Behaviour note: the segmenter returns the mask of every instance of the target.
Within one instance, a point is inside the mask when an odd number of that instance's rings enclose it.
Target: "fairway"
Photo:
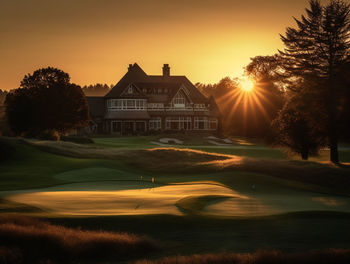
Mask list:
[[[156,137],[94,139],[96,144],[84,145],[63,142],[27,141],[9,140],[15,149],[16,159],[0,164],[2,184],[0,194],[0,209],[3,214],[14,213],[18,215],[33,216],[69,226],[144,234],[164,243],[164,252],[158,255],[187,254],[228,250],[249,251],[264,247],[265,243],[274,248],[290,251],[318,248],[350,246],[348,239],[350,216],[349,168],[345,167],[336,168],[326,163],[289,160],[280,150],[257,144],[228,146],[190,145],[199,141],[190,141],[181,146],[161,147],[148,143]]]

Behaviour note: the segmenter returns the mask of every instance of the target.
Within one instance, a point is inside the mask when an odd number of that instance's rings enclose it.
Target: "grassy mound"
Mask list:
[[[258,251],[252,254],[233,254],[235,253],[211,254],[199,255],[185,256],[167,257],[160,260],[151,261],[145,260],[136,262],[135,264],[185,264],[189,263],[194,264],[273,264],[320,264],[318,263],[327,264],[331,264],[335,263],[340,264],[346,264],[350,263],[350,250],[346,249],[330,249],[326,250],[323,250],[304,253],[286,254],[278,251]]]
[[[19,262],[10,262],[13,259],[23,259],[28,263],[37,263],[42,260],[61,261],[65,263],[74,260],[83,260],[87,261],[96,260],[100,261],[107,260],[127,260],[146,255],[155,251],[157,247],[153,241],[147,238],[129,234],[100,231],[89,231],[85,230],[68,228],[51,224],[46,222],[42,222],[31,218],[17,217],[0,217],[0,247],[3,251],[5,261],[0,263],[6,263],[8,257],[9,263],[21,263]]]
[[[204,196],[190,196],[180,199],[176,204],[177,207],[181,210],[188,214],[193,214],[195,215],[202,214],[202,211],[205,206],[211,203],[214,203],[219,202],[226,199],[232,198],[231,196],[215,195],[206,195]]]
[[[321,186],[323,192],[333,191],[346,195],[350,195],[348,186],[350,185],[350,165],[335,166],[329,163],[309,162],[290,160],[258,159],[224,154],[212,153],[199,150],[176,148],[131,149],[106,148],[92,145],[83,145],[67,142],[31,141],[26,139],[25,143],[40,149],[51,153],[79,158],[89,158],[115,160],[121,161],[128,166],[136,169],[155,173],[186,174],[244,171],[258,173],[313,185]]]

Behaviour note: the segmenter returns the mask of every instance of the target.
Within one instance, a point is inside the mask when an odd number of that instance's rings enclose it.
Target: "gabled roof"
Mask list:
[[[129,67],[128,71],[112,90],[104,96],[107,98],[121,98],[121,95],[124,90],[130,84],[134,84],[141,89],[146,88],[167,88],[168,92],[166,96],[149,95],[149,94],[146,95],[150,100],[155,99],[154,102],[161,102],[168,103],[178,91],[183,84],[189,92],[191,99],[194,103],[204,103],[208,102],[208,99],[188,80],[186,76],[174,76],[152,75],[148,75],[141,69],[139,65],[135,63]]]
[[[139,81],[145,81],[147,78],[147,74],[141,69],[139,65],[135,63],[131,66],[130,67],[128,71],[116,85],[116,86],[111,89],[105,96],[106,98],[110,98],[119,97],[125,88],[130,84]]]

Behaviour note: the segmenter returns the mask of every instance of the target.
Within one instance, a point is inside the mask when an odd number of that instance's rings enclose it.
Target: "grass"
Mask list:
[[[188,214],[193,214],[195,215],[202,214],[203,208],[209,204],[209,203],[213,203],[227,199],[231,198],[232,197],[221,195],[203,195],[201,196],[188,196],[177,201],[176,206],[181,209],[180,210],[184,211]]]
[[[158,260],[152,261],[146,260],[134,262],[136,264],[185,264],[189,263],[194,264],[272,264],[270,263],[277,264],[317,264],[321,263],[326,264],[331,264],[335,263],[340,264],[346,264],[350,262],[350,249],[329,249],[327,250],[323,250],[301,253],[287,254],[277,251],[269,250],[271,251],[261,251],[261,250],[251,254],[236,254],[232,253],[212,254],[168,257]]]
[[[158,249],[155,242],[147,238],[125,233],[120,233],[101,231],[93,231],[69,228],[48,223],[30,218],[18,217],[0,217],[0,247],[8,249],[10,253],[6,253],[11,257],[11,252],[15,252],[28,262],[39,262],[43,260],[49,260],[69,262],[73,260],[85,261],[128,260],[149,254]]]
[[[7,139],[15,149],[14,155],[6,161],[0,161],[0,210],[2,214],[11,212],[23,215],[36,215],[42,219],[47,219],[55,226],[61,226],[74,230],[80,227],[84,230],[96,232],[103,230],[114,233],[134,233],[151,237],[162,244],[162,251],[152,251],[150,258],[156,259],[172,255],[186,255],[228,252],[253,252],[260,249],[274,249],[290,253],[315,249],[340,248],[350,248],[350,227],[349,171],[347,167],[336,167],[327,163],[293,161],[279,156],[275,149],[270,150],[265,146],[238,146],[229,150],[215,146],[187,145],[180,148],[160,148],[154,145],[148,150],[150,136],[133,138],[93,139],[98,143],[84,146],[71,143],[37,142],[26,144],[15,139]],[[177,210],[175,204],[181,207],[183,215],[155,214],[138,215],[84,216],[71,214],[63,215],[53,214],[33,204],[9,200],[9,195],[20,195],[31,192],[36,195],[45,192],[63,197],[69,192],[99,194],[115,192],[121,194],[130,190],[139,196],[137,203],[149,202],[155,209],[165,201],[154,186],[167,191],[162,194],[170,195],[170,190],[174,191],[173,208]],[[84,206],[77,197],[60,204],[91,208],[97,201],[97,196],[89,196]],[[21,257],[22,252],[9,245],[0,246],[0,251],[9,258]],[[249,156],[230,156],[226,151],[241,151],[248,148]],[[102,209],[108,204],[119,207],[117,202],[107,196],[103,196],[108,203],[97,205]],[[268,215],[250,214],[257,211],[259,203]],[[244,214],[237,215],[237,200]],[[217,197],[223,195],[222,190],[230,192],[229,197]],[[205,191],[194,188],[198,184],[204,185]],[[123,198],[132,203],[131,195],[127,195]],[[240,197],[247,197],[244,207]],[[148,200],[154,194],[156,200]],[[209,152],[202,152],[207,148]],[[186,185],[188,189],[180,187]],[[143,195],[147,191],[149,196]]]
[[[90,158],[89,168],[94,164],[94,159],[103,159],[112,163],[116,166],[116,160],[119,161],[118,167],[130,168],[142,175],[145,174],[196,174],[224,172],[234,172],[241,171],[257,173],[282,178],[293,181],[297,181],[311,185],[317,185],[321,187],[323,192],[336,192],[348,195],[350,190],[346,187],[350,184],[350,169],[348,166],[336,167],[329,163],[309,162],[285,160],[264,159],[260,159],[229,155],[182,148],[154,148],[146,150],[142,149],[131,149],[105,148],[90,146],[85,146],[64,142],[59,143],[45,142],[27,142],[37,148],[53,153],[86,159]]]
[[[200,216],[182,216],[162,215],[106,216],[79,218],[49,218],[52,223],[75,228],[81,226],[87,229],[102,229],[108,231],[134,233],[151,237],[163,245],[162,252],[155,252],[151,257],[156,258],[180,254],[185,255],[226,252],[253,252],[260,249],[274,249],[286,252],[296,252],[330,248],[350,248],[350,232],[349,228],[350,222],[350,215],[345,213],[331,212],[301,212],[280,215],[260,217],[245,217],[239,218]]]

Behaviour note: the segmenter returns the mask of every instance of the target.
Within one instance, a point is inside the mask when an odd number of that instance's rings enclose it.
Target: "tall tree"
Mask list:
[[[29,134],[34,136],[38,135],[44,131],[54,130],[62,133],[66,131],[86,124],[89,118],[88,106],[84,95],[80,87],[70,82],[70,78],[68,74],[58,69],[49,67],[37,70],[32,74],[26,75],[20,84],[20,88],[13,91],[6,96],[5,104],[6,108],[6,113],[9,124],[14,132],[19,135],[25,134]]]
[[[317,155],[321,147],[325,147],[325,123],[326,115],[325,111],[320,111],[317,106],[319,103],[315,98],[313,91],[308,90],[308,86],[315,85],[314,83],[306,82],[298,84],[300,88],[300,93],[295,93],[290,96],[281,110],[278,114],[276,119],[272,121],[273,133],[273,142],[276,144],[286,146],[293,152],[301,155],[303,160],[307,160],[310,155]]]
[[[285,34],[280,36],[285,46],[284,51],[279,51],[284,61],[283,65],[287,79],[292,83],[300,79],[305,80],[316,79],[320,80],[317,87],[309,87],[316,91],[314,95],[323,99],[324,105],[319,107],[325,107],[328,116],[327,121],[327,136],[330,149],[330,160],[335,163],[339,162],[338,151],[338,134],[337,123],[338,107],[340,99],[336,77],[339,70],[346,62],[349,56],[350,48],[350,23],[349,18],[350,6],[343,1],[339,0],[331,0],[327,5],[322,6],[319,0],[309,0],[310,8],[306,9],[306,14],[299,19],[295,19],[297,26],[296,28],[288,27]],[[290,89],[298,93],[299,86],[289,86]]]

